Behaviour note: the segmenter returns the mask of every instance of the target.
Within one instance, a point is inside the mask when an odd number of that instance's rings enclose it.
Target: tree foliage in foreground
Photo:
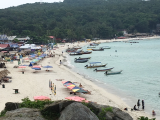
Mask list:
[[[52,35],[57,38],[61,38],[74,39],[79,40],[85,38],[110,38],[115,37],[115,34],[118,34],[120,30],[126,30],[130,33],[139,32],[148,33],[152,30],[156,29],[156,24],[160,23],[160,0],[141,1],[143,0],[64,0],[64,2],[54,3],[38,3],[21,5],[17,7],[12,7],[5,9],[0,9],[0,33],[2,34],[22,36],[29,36],[35,40],[35,42],[43,43],[47,42],[46,36],[50,36]]]

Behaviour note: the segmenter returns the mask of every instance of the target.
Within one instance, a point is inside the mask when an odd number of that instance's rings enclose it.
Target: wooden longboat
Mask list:
[[[108,64],[95,65],[102,62],[90,62],[90,65],[87,65],[84,67],[89,68],[95,68],[100,67],[104,67]]]
[[[79,60],[86,59],[90,59],[91,57],[84,58],[78,57],[80,58],[74,58]]]
[[[100,48],[104,49],[111,49],[111,47],[107,46],[104,46]]]
[[[79,53],[83,54],[91,54],[92,52],[93,51],[88,52],[90,51],[86,51],[82,52]]]
[[[76,52],[68,54],[71,56],[78,55],[83,55],[81,53],[77,53]]]
[[[94,71],[99,72],[107,71],[111,71],[114,67],[113,68],[101,69],[97,70],[99,69],[95,69]]]
[[[109,71],[111,72],[107,71],[103,74],[110,75],[121,74],[122,70],[113,72]]]
[[[97,48],[94,46],[89,46],[86,48]]]
[[[79,63],[83,63],[88,61],[88,59],[84,59],[78,60],[80,59],[75,59],[74,62]]]
[[[92,49],[92,51],[103,51],[105,50],[101,48],[99,49]]]

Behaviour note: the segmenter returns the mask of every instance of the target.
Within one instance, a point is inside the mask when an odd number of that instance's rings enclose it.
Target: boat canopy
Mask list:
[[[90,64],[95,64],[100,63],[102,62],[90,62]]]

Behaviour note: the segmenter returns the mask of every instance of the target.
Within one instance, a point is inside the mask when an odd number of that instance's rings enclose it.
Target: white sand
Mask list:
[[[39,64],[43,66],[48,65],[50,65],[54,67],[49,69],[53,71],[48,72],[44,71],[47,70],[43,67],[41,71],[37,71],[37,73],[33,73],[34,70],[28,67],[25,68],[25,73],[19,72],[23,69],[17,68],[13,68],[14,65],[18,65],[18,61],[14,61],[14,63],[7,63],[7,69],[12,73],[8,75],[13,77],[12,78],[12,82],[10,83],[3,83],[5,84],[5,88],[0,87],[0,111],[4,109],[6,101],[7,102],[21,102],[21,98],[22,99],[28,96],[30,100],[34,100],[33,97],[36,96],[41,96],[41,95],[50,97],[53,100],[61,100],[66,98],[64,97],[67,97],[74,96],[68,92],[71,92],[64,86],[63,85],[61,81],[57,81],[56,79],[63,79],[67,81],[77,82],[78,86],[80,82],[83,85],[84,89],[91,91],[91,95],[85,94],[77,94],[78,96],[83,97],[90,101],[96,102],[100,104],[108,105],[117,107],[123,110],[125,107],[129,108],[129,111],[127,111],[134,119],[135,120],[140,116],[149,116],[147,117],[152,118],[151,116],[147,114],[143,111],[130,111],[130,107],[122,100],[117,96],[112,94],[111,94],[102,88],[99,87],[95,84],[89,80],[88,80],[76,73],[70,70],[70,69],[63,65],[59,65],[59,60],[63,60],[67,53],[63,53],[63,56],[56,55],[55,57],[51,57],[43,59]],[[77,44],[79,43],[71,44],[68,43],[64,46],[59,44],[59,48],[53,51],[57,54],[62,54],[62,50],[63,52],[68,46],[69,45],[70,47],[80,45],[78,46],[83,46],[90,43],[83,43]],[[56,90],[57,94],[56,95],[52,94],[51,90],[49,88],[49,80],[51,80],[56,86]],[[20,94],[14,94],[14,90],[12,89],[19,89]],[[106,42],[106,40],[100,40],[100,42]],[[125,41],[126,39],[124,39],[120,41]],[[23,63],[26,64],[30,64],[28,63]]]

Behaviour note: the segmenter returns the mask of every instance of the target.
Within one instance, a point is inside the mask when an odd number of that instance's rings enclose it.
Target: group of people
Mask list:
[[[136,108],[136,104],[133,109],[135,110],[139,110],[140,104],[140,100],[139,98],[137,104],[138,109]],[[144,100],[142,100],[142,109],[143,111],[145,106],[144,105]]]
[[[135,104],[133,110],[139,110],[140,104],[140,99],[138,99],[137,104],[138,109],[137,109]],[[143,111],[145,107],[144,104],[144,100],[142,100],[142,109]],[[156,115],[155,111],[153,109],[152,114],[153,116]]]

